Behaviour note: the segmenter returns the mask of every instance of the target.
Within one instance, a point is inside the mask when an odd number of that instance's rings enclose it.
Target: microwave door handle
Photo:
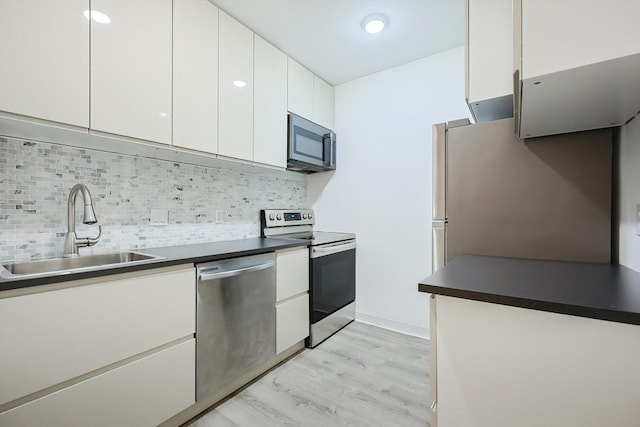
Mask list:
[[[323,137],[323,142],[329,139],[329,167],[335,167],[334,154],[335,133],[331,132],[330,133],[324,134]]]

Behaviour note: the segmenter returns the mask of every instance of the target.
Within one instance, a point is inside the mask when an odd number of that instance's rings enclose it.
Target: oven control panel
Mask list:
[[[261,220],[263,227],[278,227],[302,225],[313,225],[315,221],[314,217],[313,210],[309,209],[288,209],[283,210],[261,210]]]

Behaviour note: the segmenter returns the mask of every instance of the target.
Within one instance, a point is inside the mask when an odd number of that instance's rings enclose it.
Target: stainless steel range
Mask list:
[[[261,223],[262,237],[306,239],[309,243],[310,263],[310,281],[309,285],[310,303],[310,336],[306,343],[308,347],[314,347],[355,319],[355,261],[356,247],[355,234],[351,233],[323,232],[314,230],[315,219],[312,209],[291,209],[287,210],[261,210]]]

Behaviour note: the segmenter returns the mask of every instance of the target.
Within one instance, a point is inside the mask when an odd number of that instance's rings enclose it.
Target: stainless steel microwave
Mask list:
[[[292,113],[288,114],[288,154],[287,169],[295,171],[311,173],[336,169],[336,134],[330,130]]]

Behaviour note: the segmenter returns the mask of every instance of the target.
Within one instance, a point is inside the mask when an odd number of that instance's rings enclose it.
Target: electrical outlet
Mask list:
[[[640,203],[636,205],[636,212],[637,230],[637,235],[640,236]]]
[[[215,213],[215,223],[220,224],[218,223],[223,223],[224,219],[224,212],[221,210],[216,210]]]
[[[153,225],[167,225],[168,223],[168,210],[166,209],[151,209],[150,212],[150,224]]]

